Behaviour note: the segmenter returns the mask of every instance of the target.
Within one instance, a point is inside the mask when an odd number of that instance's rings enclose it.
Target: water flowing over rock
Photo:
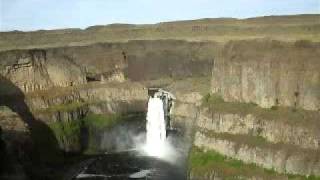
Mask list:
[[[88,114],[103,115],[121,115],[129,113],[140,113],[144,115],[147,110],[146,142],[151,154],[157,156],[162,149],[162,144],[169,141],[166,137],[172,132],[181,130],[190,137],[194,147],[204,152],[217,152],[229,161],[236,160],[235,165],[245,166],[249,164],[274,170],[274,174],[283,173],[279,179],[288,179],[286,173],[301,175],[297,178],[311,175],[320,176],[320,133],[319,129],[320,105],[320,52],[318,15],[298,15],[300,16],[251,18],[242,20],[230,19],[207,19],[192,21],[161,23],[153,25],[117,25],[93,27],[83,30],[65,30],[26,32],[0,32],[0,103],[0,125],[4,131],[3,138],[9,146],[23,150],[32,145],[30,137],[32,129],[22,119],[27,110],[29,115],[41,123],[40,130],[56,123],[59,137],[59,150],[66,152],[80,152],[83,148],[76,133],[84,128],[79,126]],[[148,87],[156,87],[167,88],[177,96],[172,113],[168,111],[166,102],[158,97],[148,97]],[[191,170],[190,179],[224,179],[219,168],[204,168],[199,177]],[[103,134],[105,148],[112,145],[121,134],[116,131],[95,128],[94,132]],[[238,179],[266,179],[258,175],[249,176],[244,171],[244,176],[236,174]],[[46,132],[40,131],[34,134],[47,142]],[[217,97],[220,102],[210,102],[210,97]],[[198,86],[201,79],[206,86]],[[17,151],[19,157],[25,151]],[[142,170],[136,176],[147,173]],[[170,122],[165,118],[171,114]],[[15,114],[14,110],[24,110]],[[157,86],[147,85],[154,82]],[[13,102],[20,98],[20,103]],[[15,153],[15,148],[9,151]]]
[[[164,109],[163,102],[160,98],[156,97],[151,97],[149,98],[148,107],[147,117],[146,132],[146,150],[149,155],[156,156],[160,154],[163,149],[164,143],[166,139],[166,125],[164,117]]]

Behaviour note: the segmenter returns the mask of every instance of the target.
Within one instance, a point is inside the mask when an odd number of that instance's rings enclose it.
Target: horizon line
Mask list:
[[[0,33],[14,33],[12,32],[21,33],[35,32],[42,31],[48,31],[77,30],[86,30],[92,27],[102,26],[106,27],[112,25],[134,25],[132,26],[155,25],[165,23],[183,22],[188,21],[204,20],[209,19],[207,20],[222,19],[245,20],[260,18],[271,17],[275,17],[296,16],[320,16],[320,13],[304,13],[300,14],[280,14],[282,15],[277,14],[273,15],[269,15],[253,16],[240,18],[238,17],[222,17],[224,16],[218,17],[207,17],[191,19],[178,19],[174,20],[162,21],[151,23],[133,23],[117,22],[105,24],[88,25],[88,26],[82,28],[80,27],[68,27],[48,28],[44,28],[25,30],[21,30],[15,29],[2,31],[0,28]],[[320,20],[319,23],[320,25]]]

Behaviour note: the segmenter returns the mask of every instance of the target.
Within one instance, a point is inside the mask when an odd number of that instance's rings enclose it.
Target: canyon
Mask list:
[[[45,172],[51,171],[38,160],[33,160],[32,154],[42,154],[41,158],[50,163],[62,154],[100,153],[114,150],[114,146],[102,142],[103,138],[100,134],[111,131],[113,126],[133,119],[144,120],[148,99],[148,87],[160,87],[174,94],[176,98],[171,116],[171,126],[184,132],[190,139],[192,146],[189,157],[189,179],[221,179],[225,178],[248,179],[303,179],[320,177],[320,70],[319,15],[299,15],[293,16],[263,17],[243,20],[229,19],[206,19],[200,20],[162,23],[148,26],[138,25],[115,25],[91,27],[84,30],[79,29],[26,32],[0,32],[0,125],[2,129],[2,137],[10,154],[13,173],[7,175],[17,179],[32,175],[37,178],[44,175],[32,172],[33,166],[37,165]],[[87,133],[87,139],[83,141],[83,132]],[[26,167],[31,161],[32,167]]]

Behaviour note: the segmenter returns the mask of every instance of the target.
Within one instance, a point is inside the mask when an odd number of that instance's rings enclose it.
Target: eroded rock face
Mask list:
[[[289,106],[311,110],[320,110],[320,63],[319,59],[320,55],[320,47],[318,43],[301,42],[291,43],[286,43],[275,41],[237,41],[228,43],[224,48],[220,57],[216,58],[213,69],[212,84],[212,92],[220,94],[225,101],[251,102],[257,104],[262,107],[269,108],[273,106]]]
[[[126,80],[124,72],[118,69],[115,70],[111,72],[107,73],[106,73],[102,75],[101,76],[101,83],[110,82],[125,82]]]
[[[305,122],[293,122],[292,123],[293,119],[287,121],[284,116],[283,119],[266,119],[258,117],[253,114],[248,114],[244,115],[233,113],[221,113],[207,110],[209,109],[202,109],[196,123],[198,127],[218,133],[241,134],[243,135],[248,134],[253,136],[257,136],[262,137],[271,142],[276,143],[282,142],[285,143],[299,146],[303,148],[318,149],[320,148],[320,133],[317,127],[317,117],[314,119],[304,119]]]
[[[0,69],[1,77],[10,80],[24,92],[38,91],[31,95],[26,95],[27,104],[36,117],[49,124],[53,122],[78,120],[84,117],[89,112],[100,114],[107,113],[123,113],[140,111],[146,111],[147,91],[143,86],[133,83],[118,83],[128,80],[139,81],[162,78],[183,78],[191,76],[205,76],[211,73],[212,61],[214,57],[212,80],[212,91],[222,96],[225,101],[232,102],[253,102],[264,108],[269,108],[273,106],[287,106],[315,111],[319,110],[320,101],[319,43],[286,43],[271,41],[244,41],[230,42],[220,51],[219,46],[214,43],[175,41],[133,41],[125,43],[108,43],[77,47],[67,47],[39,50],[25,50],[0,52]],[[280,172],[287,172],[301,174],[314,174],[319,175],[319,133],[317,123],[312,121],[299,122],[297,126],[288,122],[277,119],[272,120],[260,118],[252,114],[208,112],[200,107],[202,96],[197,92],[186,92],[181,91],[175,93],[177,100],[173,114],[174,118],[173,125],[183,124],[191,133],[194,128],[199,128],[219,134],[228,134],[232,136],[261,137],[268,141],[266,147],[248,145],[219,135],[212,137],[198,130],[194,144],[205,149],[213,149],[225,155],[249,162],[257,163],[264,167],[273,168]],[[286,148],[274,149],[272,144],[282,143],[294,148],[298,151],[293,153]],[[5,93],[14,93],[4,87],[0,85],[0,90]],[[87,84],[87,80],[102,81]],[[194,86],[191,82],[185,86]],[[308,126],[301,126],[305,122]],[[306,156],[309,152],[313,156]],[[37,90],[49,90],[41,92]]]
[[[212,150],[229,157],[241,160],[246,163],[253,163],[268,169],[273,169],[278,172],[305,175],[314,175],[319,176],[320,171],[319,160],[319,155],[320,135],[318,129],[318,112],[309,111],[308,115],[304,114],[302,119],[294,119],[299,116],[266,116],[273,114],[275,110],[264,110],[266,114],[262,115],[258,113],[250,112],[246,113],[236,112],[231,113],[225,112],[221,112],[213,107],[212,109],[201,107],[194,127],[195,131],[194,146],[206,150]],[[303,113],[301,112],[291,112],[294,113]]]
[[[32,142],[31,140],[29,128],[28,128],[26,123],[19,117],[19,115],[6,106],[0,106],[0,129],[1,127],[0,140],[1,161],[0,164],[1,168],[0,174],[0,178],[9,179],[26,179],[26,173],[24,167],[23,169],[23,164],[27,156],[25,152],[29,152],[32,146]]]
[[[44,89],[53,85],[49,77],[46,66],[46,52],[39,50],[35,50],[33,51],[26,52],[12,51],[5,54],[1,54],[1,67],[2,69],[1,74],[3,77],[8,79],[18,86],[22,91],[27,92],[31,91]]]
[[[244,105],[240,103],[225,103],[223,107],[232,109],[217,108],[217,104],[213,104],[208,107],[200,105],[198,100],[202,98],[192,98],[193,101],[187,98],[177,99],[173,111],[173,125],[177,127],[185,127],[187,131],[191,129],[195,134],[193,141],[193,145],[203,150],[212,150],[228,157],[240,160],[246,163],[253,163],[265,168],[273,169],[280,173],[288,173],[304,175],[319,175],[320,170],[319,161],[319,156],[320,135],[318,129],[318,123],[319,113],[315,111],[308,111],[298,110],[298,112],[292,111],[292,108],[282,108],[269,110],[252,105],[253,109],[245,111],[240,106],[238,112],[235,104],[239,106]],[[219,169],[208,169],[204,174],[205,179],[215,179],[219,177]],[[192,172],[194,171],[190,170],[190,178],[194,178]],[[180,98],[189,94],[179,94]],[[226,104],[232,104],[232,108],[229,106]],[[296,114],[289,116],[287,114]]]
[[[187,136],[191,136],[193,131],[194,126],[198,120],[199,116],[199,107],[201,103],[202,95],[198,92],[191,92],[175,91],[174,94],[175,95],[177,99],[174,103],[173,108],[171,115],[172,123],[171,121],[171,126],[174,128],[178,128],[184,131],[185,135]]]
[[[48,54],[46,50],[19,50],[6,52],[0,54],[0,75],[4,78],[10,81],[18,87],[21,91],[26,92],[30,92],[38,90],[44,90],[56,86],[60,87],[71,86],[79,84],[86,82],[84,73],[82,69],[78,66],[73,63],[69,60],[65,58],[61,58],[53,57],[52,54]],[[2,87],[3,93],[15,93],[4,89],[6,87]]]
[[[74,86],[85,83],[88,81],[113,82],[123,82],[127,80],[140,81],[164,78],[178,78],[196,76],[205,76],[210,74],[212,65],[213,56],[219,44],[211,42],[190,42],[174,40],[156,40],[152,41],[131,41],[124,43],[104,43],[85,46],[50,48],[26,50],[20,50],[4,51],[0,53],[0,75],[16,84],[23,92],[30,92],[38,90],[45,90],[54,87],[59,87]]]
[[[295,174],[312,175],[320,176],[319,151],[317,150],[312,150],[302,149],[298,147],[281,145],[267,144],[260,146],[254,146],[249,144],[238,142],[228,138],[220,137],[211,137],[200,132],[197,132],[195,136],[195,140],[194,142],[196,146],[209,150],[214,150],[224,155],[238,159],[243,161],[247,163],[254,163],[266,168],[273,169],[279,172],[286,173]],[[246,138],[251,138],[249,137],[243,137]]]
[[[138,83],[103,84],[97,83],[92,83],[83,86],[77,89],[70,89],[66,88],[60,92],[56,90],[43,91],[42,94],[40,93],[32,95],[26,97],[26,101],[34,116],[49,124],[53,122],[79,120],[89,113],[100,114],[105,114],[138,112],[142,112],[146,111],[146,105],[148,100],[147,89]]]
[[[88,84],[75,88],[62,88],[43,91],[36,93],[31,93],[27,95],[25,100],[34,117],[42,122],[53,131],[58,142],[60,150],[67,152],[81,152],[86,144],[81,141],[82,136],[87,137],[86,133],[81,131],[77,131],[77,127],[82,127],[82,119],[90,114],[127,114],[141,112],[145,112],[148,98],[147,88],[138,83],[127,83],[107,83],[109,84],[93,83]],[[76,132],[69,133],[74,130]]]
[[[28,133],[29,130],[28,129],[27,125],[21,118],[18,114],[14,112],[6,106],[0,106],[0,125],[3,131],[16,131],[22,133]]]

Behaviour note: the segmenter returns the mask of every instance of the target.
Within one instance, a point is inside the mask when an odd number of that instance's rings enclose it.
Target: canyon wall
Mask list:
[[[190,153],[194,155],[198,147],[205,158],[212,158],[218,155],[211,155],[210,152],[218,153],[220,158],[226,158],[224,162],[211,163],[205,159],[203,159],[203,165],[195,164],[201,162],[201,159],[196,159],[195,162],[190,161],[189,167],[190,179],[205,179],[226,178],[232,178],[241,177],[247,179],[288,179],[288,174],[295,175],[298,180],[304,176],[320,176],[319,156],[320,134],[318,130],[320,113],[316,111],[296,110],[285,107],[279,107],[276,109],[266,109],[254,104],[222,102],[210,102],[208,105],[196,100],[202,98],[195,98],[191,101],[177,98],[172,115],[172,125],[185,131],[186,135],[191,135],[192,139],[193,148]],[[242,162],[236,166],[231,161]],[[210,153],[205,157],[204,153]],[[242,170],[247,169],[250,173]],[[191,97],[191,94],[184,94]]]
[[[4,131],[3,138],[9,147],[7,152],[18,152],[10,156],[26,160],[23,155],[33,151],[32,146],[38,142],[42,146],[46,146],[43,153],[34,153],[37,158],[44,159],[53,146],[47,146],[48,136],[57,141],[52,144],[65,152],[78,152],[82,150],[77,127],[88,114],[124,114],[138,112],[145,112],[148,98],[146,86],[164,87],[177,97],[172,115],[171,125],[185,130],[193,139],[193,146],[207,152],[216,151],[227,159],[223,166],[206,166],[199,171],[192,165],[190,174],[201,175],[194,179],[206,179],[225,178],[223,173],[238,172],[231,178],[254,179],[274,179],[255,174],[257,166],[269,169],[282,174],[280,179],[289,179],[286,173],[295,174],[320,176],[319,152],[320,140],[319,128],[320,92],[320,72],[319,15],[298,15],[294,16],[253,18],[242,20],[223,18],[161,23],[152,25],[124,25],[96,26],[82,30],[78,29],[26,32],[0,32],[0,125]],[[234,159],[239,160],[247,164],[234,163],[240,170],[249,169],[249,171],[235,171],[234,167],[230,170],[226,165]],[[146,81],[171,79],[163,84],[159,83],[147,84]],[[105,143],[112,142],[107,131]],[[31,119],[38,123],[38,127],[32,127]],[[58,132],[51,125],[57,125]],[[207,100],[208,91],[212,93]],[[103,131],[95,131],[97,135]]]
[[[143,86],[137,83],[122,83],[110,84],[92,83],[89,85],[84,85],[80,88],[63,88],[40,91],[36,93],[30,93],[20,101],[26,102],[27,107],[18,107],[21,105],[17,102],[11,102],[17,107],[10,110],[12,106],[2,99],[1,95],[0,103],[4,102],[0,108],[0,125],[6,138],[11,136],[11,139],[7,140],[10,144],[17,141],[11,132],[15,132],[18,134],[24,133],[23,138],[16,138],[21,140],[23,145],[25,139],[29,136],[26,132],[30,132],[34,141],[38,140],[43,141],[47,134],[52,133],[56,139],[59,149],[66,152],[80,152],[85,150],[86,143],[80,137],[92,138],[96,136],[95,143],[89,144],[99,147],[102,142],[96,140],[111,128],[107,126],[110,121],[116,121],[107,117],[116,117],[118,122],[127,115],[143,114],[146,110],[148,96],[147,89]],[[84,123],[84,119],[93,115],[97,115],[92,118],[85,121],[88,123],[96,123],[98,120],[101,124],[97,128],[96,133],[87,134],[81,129],[88,128]],[[32,120],[42,122],[43,126],[38,129],[24,117],[28,115],[29,110],[32,114]],[[15,109],[21,109],[19,112]],[[98,116],[99,119],[93,119]],[[105,145],[104,148],[109,147]]]
[[[232,41],[225,44],[222,49],[215,54],[214,59],[210,91],[212,95],[200,96],[194,96],[192,92],[178,97],[172,114],[175,126],[184,127],[194,135],[193,144],[195,148],[199,148],[204,154],[212,151],[227,159],[223,164],[196,166],[190,166],[191,179],[214,179],[218,177],[224,178],[231,177],[242,177],[250,179],[270,179],[270,174],[267,169],[272,169],[276,178],[288,178],[288,174],[296,174],[298,179],[304,176],[320,176],[319,155],[320,135],[318,130],[319,124],[320,94],[320,63],[319,59],[320,51],[319,43],[313,43],[305,41],[291,42],[283,42],[267,40],[247,40],[245,41]],[[239,170],[238,174],[230,175],[226,171],[236,171],[233,165],[227,166],[230,159],[242,161],[241,169],[252,169],[253,164],[261,169],[257,172],[244,173]],[[201,91],[199,87],[196,91]]]
[[[54,123],[65,124],[63,123],[77,122],[89,114],[122,114],[146,111],[147,96],[146,89],[138,84],[130,83],[130,81],[143,81],[169,78],[176,79],[189,77],[208,76],[211,71],[212,61],[215,47],[220,47],[216,43],[202,42],[191,42],[171,40],[166,41],[159,40],[155,41],[130,41],[126,43],[104,43],[87,46],[65,47],[41,49],[4,51],[0,53],[1,71],[1,103],[4,97],[20,96],[20,101],[25,101],[34,117],[49,126]],[[59,142],[60,149],[70,152],[81,150],[79,144],[74,145],[66,140],[66,144]],[[16,128],[1,124],[5,129]]]
[[[55,90],[44,91],[32,94],[26,97],[26,103],[35,116],[48,124],[56,122],[60,122],[78,120],[84,117],[88,114],[123,114],[139,112],[145,112],[148,98],[147,89],[143,86],[137,83],[128,83],[106,84],[94,83],[96,84],[85,85],[80,88],[74,89],[63,88],[59,91]]]
[[[146,112],[147,94],[145,81],[171,79],[164,87],[178,97],[174,107],[172,123],[173,127],[182,127],[190,135],[194,135],[193,145],[207,151],[214,150],[226,156],[240,160],[246,163],[254,163],[265,168],[274,169],[276,172],[319,176],[319,131],[320,83],[320,44],[306,41],[288,42],[264,40],[231,41],[225,44],[212,42],[192,42],[172,40],[140,41],[131,41],[124,43],[102,43],[84,46],[4,51],[0,53],[1,98],[17,94],[23,97],[34,117],[49,125],[53,123],[76,122],[91,113],[98,114],[106,114],[138,112]],[[69,151],[79,151],[80,146],[60,143],[60,148]],[[204,105],[205,98],[211,90],[211,97],[220,98],[218,102],[209,102],[209,108]],[[19,128],[2,121],[4,127]],[[152,86],[163,86],[156,83]],[[206,79],[209,75],[211,80]],[[187,80],[189,76],[192,80]]]
[[[85,75],[83,71],[80,66],[76,64],[66,57],[62,57],[56,56],[52,53],[45,50],[16,50],[0,53],[0,81],[9,80],[18,87],[24,92],[31,92],[37,90],[42,90],[51,88],[55,86],[62,87],[70,86],[75,85],[82,84],[86,82]],[[6,89],[3,82],[0,90],[2,94],[17,93],[15,92],[11,92],[12,89]]]
[[[127,80],[138,81],[151,80],[165,78],[182,78],[200,76],[207,76],[211,74],[211,69],[213,65],[212,80],[212,92],[221,95],[225,101],[255,103],[262,107],[269,108],[273,106],[290,106],[310,110],[318,110],[320,106],[320,81],[319,64],[320,44],[303,41],[292,43],[264,40],[240,41],[233,41],[224,45],[211,42],[191,42],[171,40],[164,41],[158,40],[156,41],[130,41],[126,43],[104,43],[87,46],[55,48],[38,50],[19,50],[0,52],[0,70],[2,77],[8,79],[18,86],[24,92],[29,92],[57,87],[74,86],[92,81],[111,82],[111,81],[122,82]],[[2,86],[1,91],[10,92]]]
[[[213,106],[214,109],[202,108],[196,123],[197,132],[195,133],[194,146],[209,150],[214,150],[226,156],[241,160],[247,163],[254,163],[265,168],[272,169],[278,172],[283,173],[320,176],[319,156],[320,134],[317,128],[319,125],[319,113],[315,112],[299,112],[304,115],[297,119],[288,117],[284,112],[276,112],[277,115],[266,110],[260,110],[265,112],[264,117],[255,113],[254,108],[246,113],[242,114],[238,112],[222,112]],[[279,110],[268,110],[271,111],[281,111]]]
[[[288,106],[310,110],[320,110],[320,63],[319,59],[320,55],[320,47],[319,43],[312,43],[305,41],[298,41],[294,43],[288,43],[276,41],[270,41],[236,41],[227,43],[214,63],[212,79],[212,92],[221,95],[225,101],[232,102],[236,102],[255,103],[262,107],[267,108],[274,106]]]
[[[2,77],[7,79],[14,83],[24,92],[31,92],[37,90],[42,90],[49,89],[53,87],[59,87],[74,86],[91,81],[112,82],[110,81],[122,82],[126,80],[138,81],[165,78],[180,78],[194,76],[205,76],[210,74],[215,50],[218,46],[216,43],[192,42],[169,40],[166,41],[158,40],[156,41],[130,41],[127,43],[104,43],[87,46],[65,47],[43,49],[21,50],[4,51],[0,53],[0,73]],[[4,86],[1,91],[7,91]]]

